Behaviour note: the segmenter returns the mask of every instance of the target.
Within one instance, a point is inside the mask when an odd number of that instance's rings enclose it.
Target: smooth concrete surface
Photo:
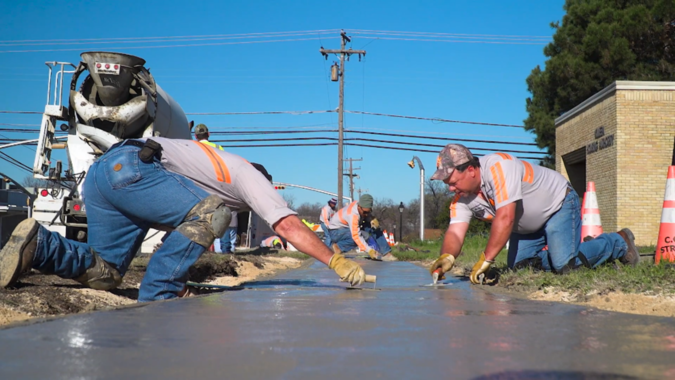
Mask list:
[[[408,263],[361,261],[368,274],[378,275],[377,290],[347,290],[325,266],[316,262],[306,269],[289,272],[275,279],[247,284],[246,289],[113,311],[93,313],[0,330],[0,379],[414,379],[598,379],[675,378],[675,320],[600,311],[572,305],[528,301],[491,293],[453,278],[444,289],[420,286],[430,283],[430,276],[424,269]]]

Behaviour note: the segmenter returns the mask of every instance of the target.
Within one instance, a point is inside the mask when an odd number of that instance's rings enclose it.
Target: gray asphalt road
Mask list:
[[[196,298],[157,303],[114,311],[93,313],[0,330],[0,379],[410,379],[600,379],[675,378],[675,319],[647,317],[600,311],[577,306],[521,300],[489,293],[454,278],[445,288],[422,287],[431,281],[425,269],[407,263],[387,263],[363,261],[366,272],[378,275],[377,289],[348,290],[336,280],[334,273],[318,263],[271,280],[248,284],[245,289]]]

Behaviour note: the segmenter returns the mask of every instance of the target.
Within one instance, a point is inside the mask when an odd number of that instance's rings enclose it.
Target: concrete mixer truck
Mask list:
[[[47,62],[49,74],[47,101],[43,115],[33,169],[33,176],[49,185],[38,188],[31,215],[49,229],[60,233],[68,238],[85,242],[87,238],[86,210],[82,198],[82,184],[90,165],[112,145],[124,139],[158,136],[173,138],[190,139],[190,126],[182,109],[157,83],[141,58],[126,54],[107,52],[86,52],[81,54],[82,61],[76,66],[67,62]],[[151,251],[163,233],[151,230],[148,234],[142,248],[143,252]],[[62,103],[63,87],[66,76],[71,76],[67,106]],[[58,136],[57,130],[67,132],[67,136]],[[65,149],[65,155],[61,153],[57,149]]]

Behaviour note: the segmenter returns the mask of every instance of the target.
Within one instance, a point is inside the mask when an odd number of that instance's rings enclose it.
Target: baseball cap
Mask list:
[[[360,198],[358,204],[363,208],[372,208],[373,204],[373,197],[369,194],[363,194]]]
[[[197,134],[204,134],[209,132],[207,126],[204,124],[198,124],[195,128],[194,133]]]
[[[464,164],[473,160],[474,157],[468,148],[460,144],[447,144],[441,151],[437,159],[437,170],[431,177],[432,180],[444,180],[449,177],[457,166]]]

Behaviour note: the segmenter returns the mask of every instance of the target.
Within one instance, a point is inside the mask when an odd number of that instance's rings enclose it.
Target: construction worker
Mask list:
[[[205,124],[198,124],[195,128],[195,139],[200,142],[213,148],[223,151],[224,149],[223,147],[217,144],[213,143],[208,140],[210,136],[209,130]]]
[[[448,144],[440,153],[437,159],[437,170],[430,179],[444,181],[455,194],[450,207],[450,224],[445,234],[440,257],[430,266],[430,273],[440,270],[440,278],[451,269],[462,247],[471,217],[492,223],[489,239],[486,247],[470,273],[470,282],[478,284],[510,238],[507,263],[509,268],[517,269],[527,267],[563,274],[581,266],[593,268],[607,261],[618,260],[624,264],[637,265],[639,258],[632,232],[627,228],[615,233],[603,234],[588,242],[580,243],[581,225],[579,197],[566,179],[555,171],[519,160],[506,153],[489,154],[476,159],[465,146],[458,144]]]
[[[88,221],[88,244],[70,240],[39,225],[35,219],[29,218],[18,225],[0,253],[0,288],[12,285],[21,274],[33,268],[45,273],[73,279],[93,289],[108,290],[117,288],[150,227],[172,231],[150,260],[139,290],[138,301],[143,302],[185,296],[189,268],[216,238],[222,236],[230,222],[232,211],[254,211],[270,225],[278,235],[288,240],[299,250],[326,264],[337,273],[341,280],[356,285],[364,281],[365,273],[358,264],[332,252],[300,220],[261,172],[243,158],[194,141],[153,137],[146,140],[127,140],[114,145],[91,166],[83,185],[83,193]]]
[[[372,210],[373,202],[373,197],[369,194],[363,194],[358,201],[353,202],[336,212],[330,220],[328,227],[328,232],[330,236],[332,249],[334,253],[346,252],[357,248],[362,251],[366,252],[371,259],[381,261],[379,260],[392,261],[396,259],[390,253],[391,249],[381,232],[377,233],[379,230],[379,222],[375,219],[371,231],[363,231],[361,228],[361,220],[369,217]]]
[[[285,249],[284,246],[283,240],[278,236],[270,236],[262,241],[260,244],[260,247],[263,247],[279,249]]]
[[[320,219],[319,217],[321,227],[324,232],[324,243],[330,247],[332,243],[330,236],[328,232],[328,226],[330,222],[331,217],[335,214],[336,210],[337,200],[336,198],[331,198],[327,203],[321,210],[320,215]]]
[[[232,253],[235,251],[237,235],[238,223],[237,211],[232,211],[231,221],[223,236],[215,240],[214,243],[215,252],[220,253]]]

